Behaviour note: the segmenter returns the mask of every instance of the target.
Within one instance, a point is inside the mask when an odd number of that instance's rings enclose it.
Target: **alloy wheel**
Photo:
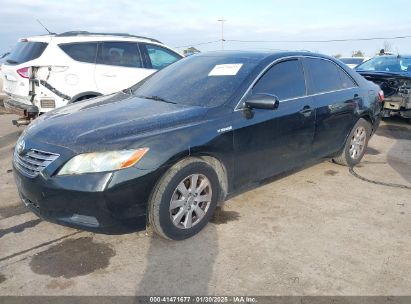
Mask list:
[[[351,139],[349,153],[351,158],[353,159],[357,159],[361,156],[364,149],[365,149],[366,143],[367,134],[365,129],[363,126],[359,126],[354,132],[354,133]]]
[[[188,229],[199,223],[205,216],[210,206],[212,197],[212,189],[211,184],[208,178],[201,174],[192,174],[181,181],[177,186],[173,193],[170,203],[169,211],[172,222],[174,226],[180,229]]]

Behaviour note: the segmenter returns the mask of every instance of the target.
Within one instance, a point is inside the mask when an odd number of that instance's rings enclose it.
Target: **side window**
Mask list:
[[[337,68],[339,71],[341,83],[343,89],[348,88],[356,87],[357,86],[354,81],[353,81],[351,77],[348,76],[346,72],[341,69],[342,68],[337,67]]]
[[[59,47],[69,56],[73,59],[77,61],[89,63],[95,63],[97,48],[97,43],[71,43],[67,44],[60,44]]]
[[[134,68],[142,68],[142,63],[141,58],[138,47],[137,43],[125,42],[104,42],[100,43],[100,47],[101,46],[99,51],[98,62],[102,64]]]
[[[146,50],[151,62],[152,68],[155,69],[161,69],[173,63],[181,58],[181,57],[174,53],[164,48],[154,45],[145,44],[143,46]]]
[[[331,91],[339,90],[355,86],[353,80],[340,68],[335,64],[328,60],[311,58],[307,58],[306,60],[313,84],[312,93],[330,92]]]
[[[292,98],[301,97],[306,95],[306,88],[304,74],[301,62],[298,60],[289,60],[275,65],[265,73],[253,88],[253,93],[266,93],[276,95],[281,100]]]

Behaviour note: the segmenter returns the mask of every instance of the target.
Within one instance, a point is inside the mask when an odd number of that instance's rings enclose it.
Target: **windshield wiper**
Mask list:
[[[151,95],[153,96],[136,96],[138,97],[146,99],[152,99],[150,100],[160,101],[172,104],[177,104],[176,102],[168,100],[156,95]]]
[[[14,60],[10,59],[7,59],[6,62],[12,64],[18,64],[18,62]]]

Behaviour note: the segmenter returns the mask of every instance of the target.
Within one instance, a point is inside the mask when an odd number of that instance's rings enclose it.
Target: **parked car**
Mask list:
[[[92,33],[80,31],[49,35],[39,36],[21,39],[6,60],[2,67],[4,78],[5,92],[11,97],[4,104],[9,110],[22,116],[20,120],[14,121],[15,124],[27,124],[38,115],[59,107],[82,100],[118,91],[129,87],[153,73],[182,58],[182,56],[157,40],[128,34],[116,34]]]
[[[197,233],[207,224],[217,204],[246,186],[319,159],[332,157],[336,163],[351,166],[360,162],[370,137],[378,129],[380,108],[379,87],[365,79],[335,59],[314,53],[300,52],[261,53],[256,52],[217,52],[190,56],[169,66],[125,91],[85,101],[55,110],[41,116],[28,126],[17,142],[13,159],[14,173],[19,193],[25,205],[41,217],[67,225],[111,233],[122,227],[145,227],[147,222],[163,237],[176,240],[185,239]]]
[[[407,119],[411,123],[411,56],[389,55],[385,55],[381,56],[378,56],[362,64],[356,68],[356,71],[369,80],[374,82],[379,85],[384,92],[385,98],[383,116],[386,117],[394,115],[398,115]]]
[[[9,54],[9,52],[7,52],[1,55],[0,56],[0,100],[3,100],[6,96],[6,95],[3,88],[3,81],[1,75],[1,65]]]
[[[349,67],[353,69],[362,63],[370,59],[369,57],[342,57],[338,59],[346,64]]]

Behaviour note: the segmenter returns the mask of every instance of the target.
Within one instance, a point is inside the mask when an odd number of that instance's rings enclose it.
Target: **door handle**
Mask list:
[[[116,77],[116,75],[114,74],[103,74],[103,76],[108,77]]]
[[[309,117],[311,114],[313,110],[310,106],[307,105],[303,107],[304,108],[300,110],[299,113],[305,116],[305,117]]]

